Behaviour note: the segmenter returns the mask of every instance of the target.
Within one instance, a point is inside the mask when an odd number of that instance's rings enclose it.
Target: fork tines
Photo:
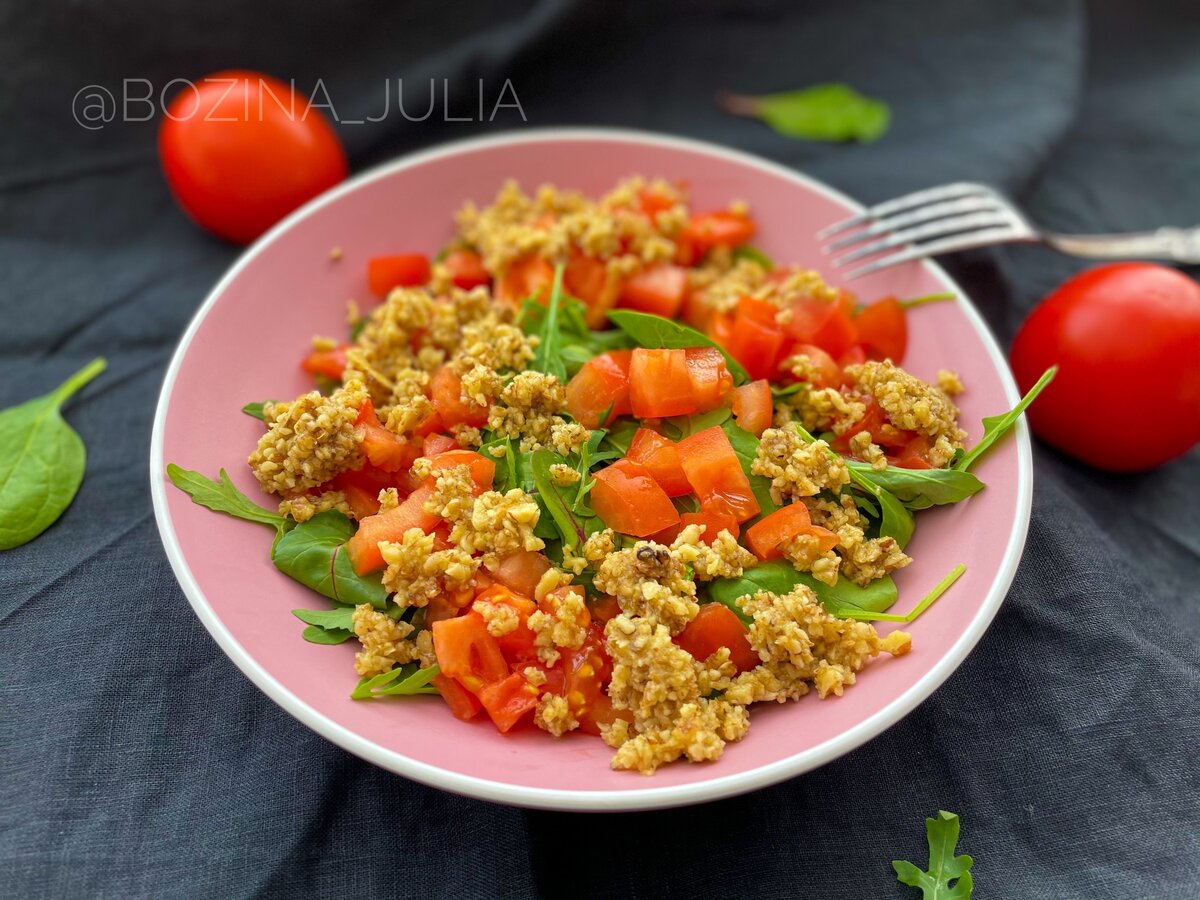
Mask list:
[[[894,248],[903,248],[894,253],[876,259],[848,271],[844,277],[848,280],[910,260],[1022,238],[1028,235],[1029,228],[1022,217],[997,193],[984,185],[971,183],[954,183],[912,193],[871,207],[863,213],[831,225],[817,233],[817,238],[823,242],[842,234],[821,249],[825,254],[844,251],[831,262],[837,268]]]

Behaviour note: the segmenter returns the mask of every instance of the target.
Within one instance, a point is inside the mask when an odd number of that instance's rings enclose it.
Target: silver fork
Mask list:
[[[852,230],[821,248],[826,255],[844,251],[832,260],[837,268],[890,250],[896,251],[860,264],[844,273],[845,281],[912,260],[986,246],[1022,242],[1041,242],[1072,256],[1100,259],[1150,259],[1200,264],[1200,228],[1163,227],[1149,232],[1096,235],[1059,234],[1040,230],[998,192],[982,184],[960,182],[922,190],[873,206],[861,214],[842,220],[816,233],[821,243]]]

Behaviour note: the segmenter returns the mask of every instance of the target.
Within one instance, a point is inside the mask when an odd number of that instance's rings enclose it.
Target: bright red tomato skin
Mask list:
[[[159,156],[170,189],[185,212],[201,226],[234,243],[248,243],[306,201],[345,179],[348,169],[347,158],[335,131],[318,110],[307,109],[307,98],[299,91],[294,99],[294,116],[290,85],[250,70],[221,71],[195,82],[195,91],[185,87],[169,104],[158,133]]]
[[[1034,432],[1048,443],[1097,468],[1120,472],[1139,471],[1157,466],[1181,454],[1200,441],[1200,285],[1174,269],[1148,263],[1116,263],[1087,270],[1064,283],[1035,308],[1018,333],[1011,351],[1012,368],[1022,391],[1028,390],[1049,366],[1059,365],[1058,374],[1027,412]]]

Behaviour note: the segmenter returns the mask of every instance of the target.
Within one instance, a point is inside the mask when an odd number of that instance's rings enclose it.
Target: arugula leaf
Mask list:
[[[933,505],[953,504],[973,495],[983,489],[985,485],[974,475],[960,469],[910,469],[894,466],[877,471],[868,464],[847,458],[846,462],[853,475],[866,480],[892,494],[911,510],[927,508]]]
[[[589,510],[583,513],[576,511],[574,502],[567,499],[565,493],[570,487],[562,488],[555,483],[550,471],[551,466],[566,462],[561,456],[545,449],[538,449],[529,456],[530,469],[539,501],[550,515],[558,535],[568,549],[576,550],[589,535],[604,528],[604,523]]]
[[[335,608],[326,610],[298,609],[292,609],[292,614],[306,624],[334,630],[353,631],[353,621],[354,607],[348,606],[340,606]]]
[[[752,261],[756,263],[768,273],[774,268],[774,262],[767,254],[760,249],[748,244],[744,244],[735,248],[732,253],[732,258],[736,261],[744,259]]]
[[[556,266],[553,283],[542,324],[537,334],[540,339],[539,344],[529,365],[530,369],[556,376],[560,383],[566,384],[567,378],[566,368],[560,353],[562,335],[559,329],[559,310],[563,298],[562,285],[564,267],[561,263]]]
[[[362,316],[353,322],[350,328],[349,335],[349,340],[352,342],[357,341],[362,332],[369,320],[368,316]]]
[[[310,625],[303,630],[301,635],[304,640],[313,643],[327,645],[335,645],[340,644],[354,637],[354,633],[349,630],[330,628],[317,625]]]
[[[53,391],[0,412],[0,550],[11,549],[29,542],[50,527],[70,505],[82,482],[86,466],[86,448],[78,433],[67,424],[61,414],[62,404],[107,368],[105,359],[98,357]]]
[[[955,300],[957,295],[952,292],[941,292],[898,301],[900,306],[906,310],[932,303]]]
[[[954,856],[960,833],[960,823],[958,815],[940,810],[936,819],[930,818],[926,819],[927,840],[929,848],[929,862],[927,871],[920,870],[912,863],[905,860],[893,860],[892,865],[900,883],[922,889],[922,900],[969,900],[973,890],[973,880],[970,870],[973,865],[973,858],[966,854]]]
[[[841,83],[825,83],[803,89],[757,96],[745,96],[726,92],[718,95],[718,103],[727,111],[736,115],[760,119],[778,133],[788,137],[804,140],[840,142],[854,140],[864,143],[874,142],[886,132],[890,123],[890,109],[885,102],[864,96],[848,85]]]
[[[747,525],[752,523],[762,517],[777,510],[779,506],[771,496],[770,479],[752,473],[751,468],[758,451],[759,439],[750,432],[740,427],[731,419],[727,419],[719,425],[728,437],[741,466],[749,481],[751,489],[760,506],[760,514]]]
[[[213,481],[197,472],[183,469],[174,463],[168,464],[166,472],[172,483],[191,497],[194,502],[211,510],[224,513],[240,519],[265,525],[275,528],[280,537],[292,527],[292,521],[274,511],[256,505],[234,485],[223,467],[219,472],[219,481]]]
[[[416,662],[372,677],[361,679],[351,695],[351,699],[362,700],[385,696],[408,696],[436,694],[437,690],[430,682],[440,674],[440,667],[436,664],[421,669]]]
[[[1020,416],[1054,378],[1058,370],[1058,366],[1052,366],[1039,379],[1012,410],[997,416],[986,417],[982,420],[985,430],[983,438],[971,449],[953,463],[953,469],[966,472],[970,466],[1013,427]]]
[[[722,347],[702,333],[678,322],[653,314],[627,310],[615,310],[608,313],[609,320],[630,337],[641,347],[679,349],[691,347],[715,347],[724,355],[727,366],[737,384],[744,384],[751,380],[742,365]]]
[[[347,553],[342,552],[345,543],[355,532],[355,524],[338,510],[326,510],[295,526],[277,541],[272,551],[272,559],[277,568],[290,577],[339,603],[353,605],[368,603],[379,609],[385,608],[388,592],[382,585],[379,573],[361,576],[356,573]]]
[[[242,407],[242,412],[261,421],[265,421],[265,417],[263,409],[266,402],[275,402],[273,401],[250,402]]]

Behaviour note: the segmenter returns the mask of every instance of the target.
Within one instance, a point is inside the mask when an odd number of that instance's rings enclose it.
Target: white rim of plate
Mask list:
[[[746,793],[810,771],[853,750],[892,726],[930,696],[958,667],[981,638],[1003,602],[1020,562],[1030,520],[1032,497],[1032,449],[1024,416],[1018,422],[1015,435],[1018,454],[1018,508],[1001,566],[977,615],[949,650],[919,681],[888,705],[837,736],[813,748],[755,769],[692,784],[622,790],[580,791],[531,787],[479,778],[418,761],[366,739],[310,707],[252,658],[213,611],[184,558],[168,511],[163,447],[165,420],[174,384],[191,342],[208,313],[232,281],[268,246],[304,218],[348,193],[384,177],[433,160],[493,146],[576,140],[627,142],[681,149],[737,162],[791,181],[862,212],[863,205],[820,181],[755,155],[704,141],[632,129],[601,127],[539,128],[443,143],[372,168],[325,192],[286,217],[245,250],[212,289],[189,324],[172,357],[157,404],[150,449],[150,485],[155,518],[170,565],[193,610],[227,656],[272,700],[308,727],[349,752],[390,771],[437,788],[483,800],[529,808],[574,811],[634,811],[690,805]],[[985,321],[958,285],[935,263],[926,259],[920,263],[960,299],[959,305],[981,338],[1002,381],[1011,406],[1021,399],[1005,358]]]

